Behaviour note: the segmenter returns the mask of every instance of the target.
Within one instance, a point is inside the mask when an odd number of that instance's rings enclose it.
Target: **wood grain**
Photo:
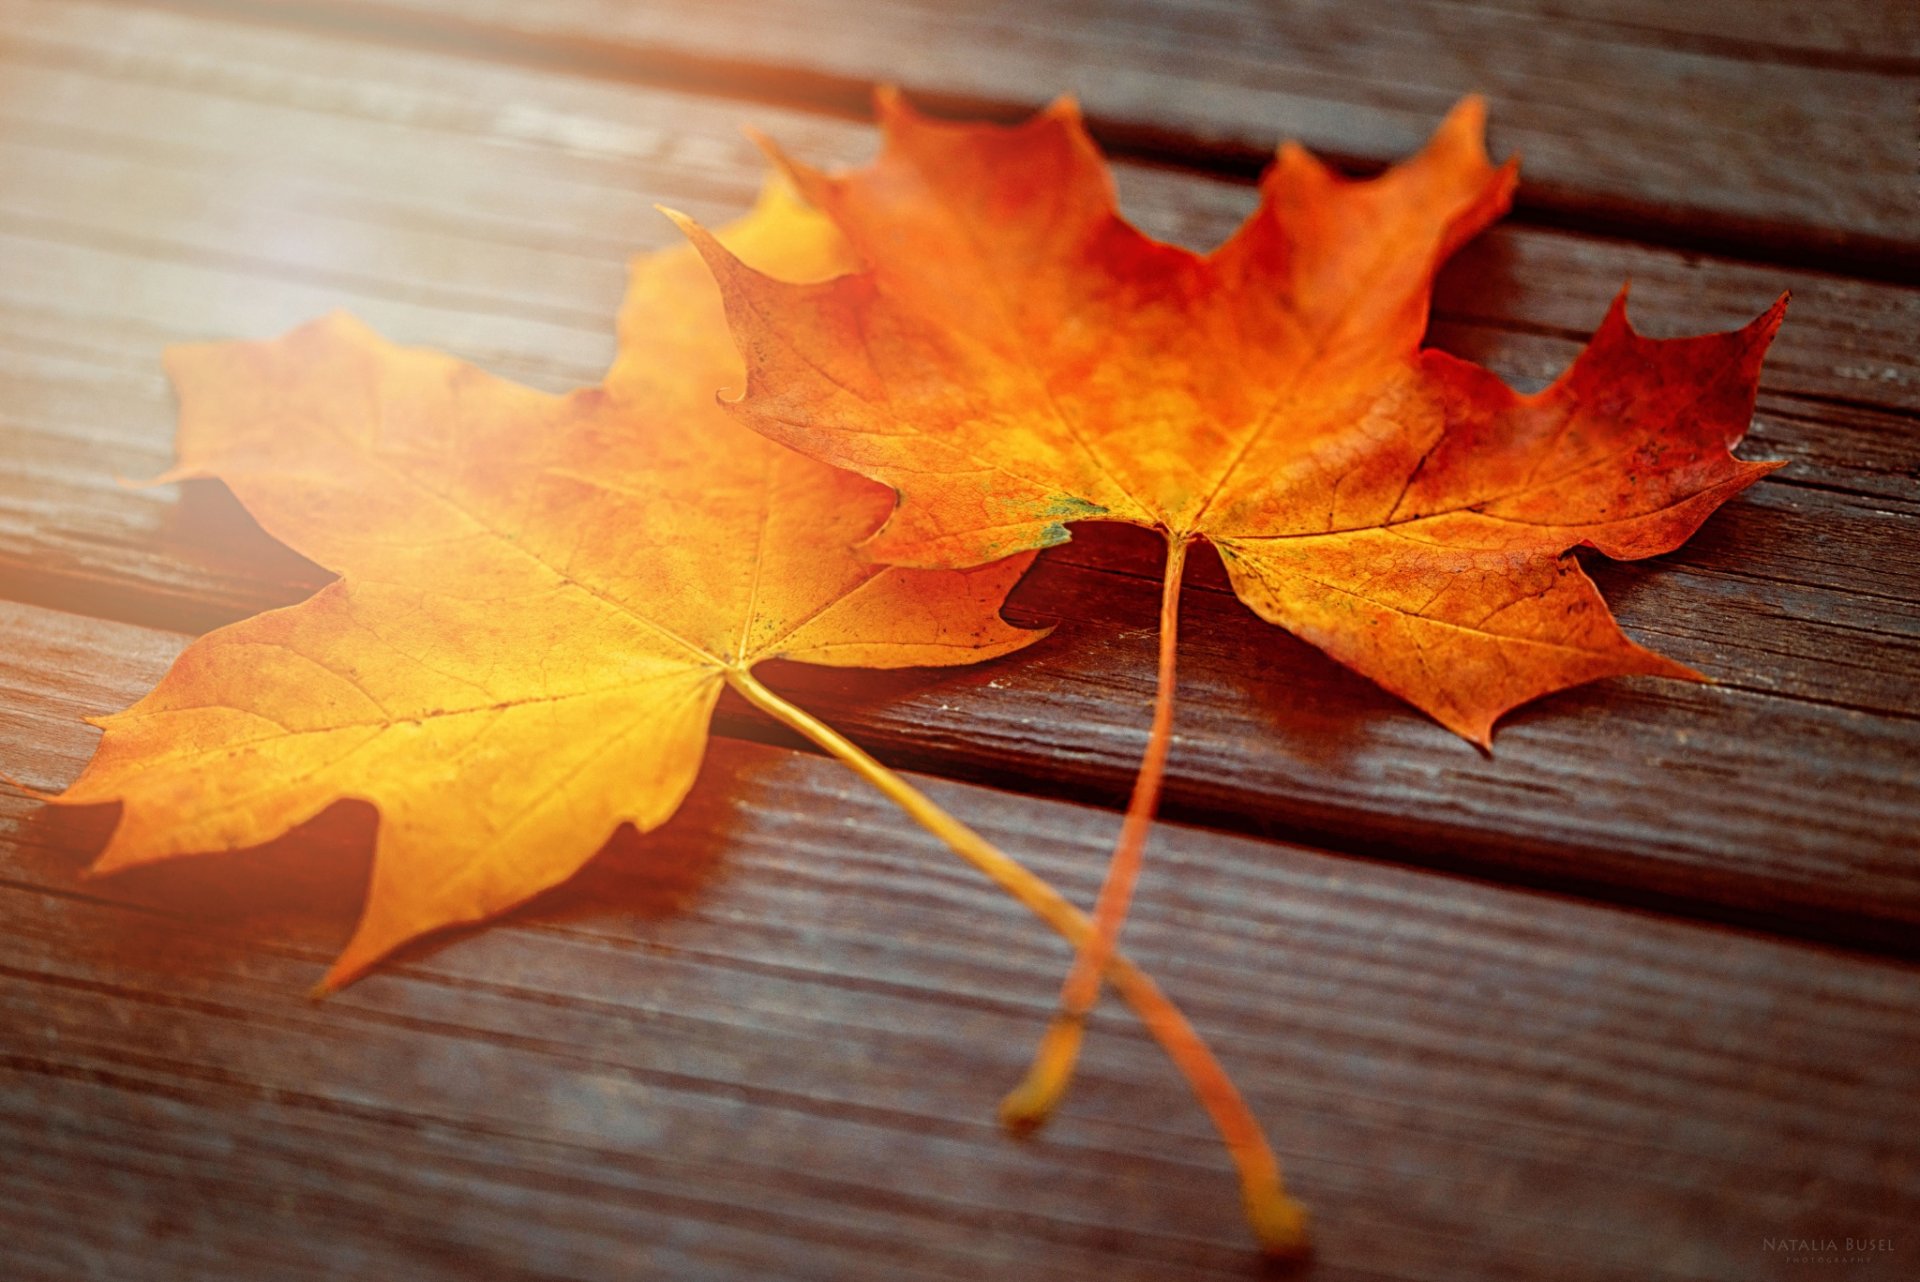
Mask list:
[[[618,78],[664,80],[726,94],[805,100],[840,111],[861,111],[869,85],[894,80],[945,110],[1019,112],[1068,91],[1083,101],[1103,138],[1136,154],[1247,172],[1260,167],[1280,137],[1297,137],[1364,170],[1413,150],[1452,101],[1476,90],[1490,97],[1495,147],[1525,154],[1532,178],[1519,200],[1529,215],[1689,244],[1739,245],[1745,253],[1818,257],[1827,265],[1912,278],[1920,269],[1920,222],[1912,198],[1912,87],[1920,72],[1920,24],[1911,5],[1881,0],[1811,6],[1790,1],[1672,5],[1616,0],[1570,7],[1536,0],[1347,0],[1275,5],[1251,0],[1031,0],[954,4],[931,0],[793,0],[757,5],[637,4],[590,0],[192,0],[188,6],[429,47],[453,44],[476,55]]]
[[[1630,631],[1721,684],[1610,683],[1545,701],[1511,720],[1488,760],[1240,608],[1205,557],[1189,595],[1175,777],[1125,944],[1187,1006],[1268,1122],[1319,1231],[1314,1280],[1890,1278],[1900,1254],[1826,1265],[1770,1241],[1900,1237],[1920,1216],[1920,971],[1909,961],[1920,911],[1920,353],[1910,100],[1920,61],[1914,8],[1880,3],[1432,0],[1279,4],[1135,0],[625,5],[606,0],[0,0],[0,774],[55,788],[76,775],[96,735],[81,719],[132,702],[194,632],[306,594],[326,575],[265,538],[219,485],[122,489],[169,462],[174,410],[156,356],[172,340],[271,335],[333,307],[549,390],[593,382],[606,365],[627,255],[672,242],[654,200],[717,222],[746,206],[761,166],[737,129],[752,120],[816,163],[860,160],[869,82],[897,78],[935,107],[1009,114],[1072,87],[1132,163],[1117,172],[1127,210],[1157,236],[1216,243],[1252,205],[1248,179],[1279,134],[1300,134],[1358,173],[1409,152],[1459,91],[1491,91],[1495,146],[1527,153],[1520,218],[1471,245],[1441,277],[1432,340],[1532,388],[1562,369],[1627,277],[1637,323],[1659,335],[1730,328],[1793,290],[1746,453],[1792,461],[1670,558],[1592,568]],[[112,811],[60,812],[0,789],[0,1277],[85,1278],[1227,1279],[1255,1276],[1223,1160],[1194,1104],[1122,1010],[1103,1005],[1068,1112],[1034,1145],[1007,1141],[990,1120],[1051,1004],[1065,949],[854,780],[728,701],[695,798],[653,839],[619,836],[580,879],[498,926],[421,948],[329,1003],[304,1000],[357,909],[375,815],[347,803],[270,848],[87,882]],[[1096,526],[1042,560],[1009,609],[1060,634],[1014,661],[954,674],[766,672],[1084,903],[1091,900],[1145,730],[1157,572],[1149,539]],[[1711,924],[1706,917],[1838,941],[1839,949]]]
[[[1063,949],[837,766],[806,754],[723,740],[688,808],[654,839],[619,839],[582,879],[506,924],[423,951],[322,1005],[301,996],[339,942],[364,875],[371,814],[343,807],[265,851],[82,883],[75,870],[104,837],[111,812],[47,812],[12,792],[0,797],[0,1140],[7,1146],[0,1246],[13,1278],[212,1278],[368,1276],[1232,1278],[1250,1270],[1222,1161],[1175,1079],[1117,1009],[1103,1009],[1072,1107],[1036,1145],[1005,1140],[989,1116],[1048,1006]],[[1169,825],[1127,942],[1208,1030],[1265,1118],[1321,1228],[1317,1278],[1767,1278],[1805,1275],[1768,1237],[1895,1236],[1920,1212],[1920,1150],[1905,1113],[1920,1084],[1920,971],[1793,944]],[[10,604],[0,607],[0,766],[52,787],[77,774],[94,737],[77,717],[121,705],[152,684],[185,637]],[[1080,899],[1091,895],[1115,820],[1102,811],[922,779],[945,802]]]
[[[113,478],[154,475],[169,462],[173,412],[155,354],[175,339],[270,334],[335,306],[350,306],[397,339],[447,347],[502,372],[556,389],[592,380],[611,354],[607,331],[629,249],[668,242],[648,202],[662,198],[716,220],[745,204],[759,165],[735,128],[750,113],[813,159],[848,158],[872,144],[859,126],[727,102],[143,10],[104,38],[89,7],[11,0],[0,153],[14,177],[0,203],[10,269],[0,287],[0,357],[11,468],[0,482],[0,596],[196,631],[302,596],[326,576],[265,540],[217,485],[126,491]],[[1227,831],[1300,834],[1322,845],[1899,950],[1912,947],[1920,881],[1905,846],[1920,821],[1920,560],[1915,550],[1920,364],[1905,337],[1920,320],[1920,291],[1714,260],[1549,231],[1489,235],[1443,278],[1437,338],[1530,386],[1563,367],[1621,279],[1635,279],[1635,313],[1652,332],[1694,332],[1738,324],[1790,285],[1794,312],[1767,372],[1752,452],[1796,464],[1720,515],[1680,554],[1637,566],[1593,565],[1630,632],[1716,677],[1717,688],[1616,682],[1546,701],[1512,719],[1490,761],[1241,609],[1203,569],[1193,592],[1169,814]],[[1048,645],[989,671],[887,678],[783,674],[892,761],[1003,787],[1112,804],[1127,786],[1143,739],[1151,675],[1152,564],[1143,541],[1090,530],[1048,559],[1015,600],[1023,619],[1065,624]],[[1153,229],[1203,243],[1221,236],[1248,205],[1245,187],[1130,167],[1121,173],[1130,207]],[[97,105],[99,124],[77,127],[64,103]],[[769,735],[741,709],[728,710],[733,733]]]

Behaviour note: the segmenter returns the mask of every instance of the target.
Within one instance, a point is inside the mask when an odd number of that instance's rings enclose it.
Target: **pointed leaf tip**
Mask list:
[[[1619,330],[1632,337],[1635,333],[1628,315],[1628,309],[1632,282],[1630,278],[1623,282],[1610,302],[1606,313],[1599,328],[1600,332]]]
[[[56,802],[59,798],[59,793],[51,792],[38,788],[8,774],[0,773],[0,786],[10,787],[24,795],[41,802]]]
[[[872,95],[876,120],[884,127],[891,121],[903,118],[917,118],[918,114],[908,101],[900,86],[893,82],[883,82],[874,87]]]
[[[1441,131],[1454,130],[1479,134],[1484,132],[1488,114],[1487,99],[1480,92],[1471,92],[1461,97],[1449,111],[1440,126]]]
[[[1784,321],[1791,299],[1791,290],[1781,293],[1776,299],[1751,325],[1765,329],[1765,339],[1769,344]]]
[[[797,190],[806,191],[811,181],[821,177],[818,171],[793,158],[771,135],[749,124],[743,128],[743,133],[781,177]],[[756,203],[756,212],[764,213],[769,197],[775,186],[772,181],[763,186]]]

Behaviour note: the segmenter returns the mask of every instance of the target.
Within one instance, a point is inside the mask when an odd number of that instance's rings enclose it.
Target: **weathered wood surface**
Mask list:
[[[1666,335],[1732,327],[1794,290],[1745,453],[1793,460],[1666,559],[1592,567],[1629,631],[1721,683],[1611,682],[1547,700],[1507,721],[1490,761],[1241,609],[1209,566],[1188,593],[1176,769],[1127,946],[1181,999],[1246,1087],[1322,1226],[1316,1278],[1765,1278],[1817,1271],[1768,1238],[1895,1237],[1920,1220],[1920,1151],[1907,1116],[1920,1089],[1920,875],[1920,315],[1910,151],[1914,10],[1878,5],[1456,4],[869,6],[810,0],[753,9],[401,0],[169,0],[164,4],[0,0],[0,770],[51,788],[76,774],[94,736],[79,718],[125,705],[193,632],[303,596],[326,576],[265,539],[218,485],[121,489],[168,463],[174,413],[156,355],[173,340],[268,335],[342,305],[389,333],[555,390],[598,378],[629,253],[671,243],[657,199],[714,222],[745,207],[761,165],[737,128],[752,119],[813,161],[857,161],[873,143],[851,114],[874,78],[1000,112],[1078,87],[1110,139],[1178,167],[1122,166],[1123,199],[1149,231],[1197,245],[1218,240],[1249,207],[1248,162],[1286,132],[1366,169],[1412,149],[1458,90],[1492,90],[1496,146],[1526,151],[1522,217],[1471,246],[1441,278],[1433,340],[1531,386],[1561,369],[1627,277],[1642,328]],[[0,1273],[8,1277],[1243,1277],[1252,1274],[1224,1165],[1195,1106],[1121,1010],[1105,1007],[1069,1112],[1036,1146],[1004,1140],[990,1120],[1049,1005],[1065,950],[852,780],[729,702],[698,798],[654,840],[622,840],[580,881],[504,926],[423,951],[321,1006],[302,999],[351,919],[372,815],[347,805],[272,851],[95,883],[76,876],[111,816],[55,814],[0,788]],[[768,678],[888,758],[1085,903],[1145,733],[1156,573],[1149,540],[1096,528],[1043,559],[1011,613],[1063,626],[1044,646],[979,671],[877,675],[776,668]],[[1817,1272],[1895,1277],[1897,1256]]]
[[[1495,147],[1524,154],[1529,173],[1520,208],[1558,220],[1760,252],[1818,253],[1860,270],[1920,274],[1920,208],[1913,199],[1913,91],[1920,74],[1920,16],[1898,1],[1658,4],[1650,0],[1607,0],[1571,6],[1535,0],[1328,0],[1283,5],[1250,0],[1008,0],[958,4],[937,0],[791,0],[770,4],[631,4],[613,0],[271,0],[266,6],[284,21],[327,26],[351,22],[408,43],[457,43],[481,56],[543,61],[600,75],[664,78],[710,90],[804,100],[857,111],[872,83],[898,81],[937,105],[970,112],[1032,108],[1059,92],[1076,93],[1109,143],[1146,155],[1253,170],[1289,135],[1364,169],[1412,151],[1452,100],[1478,90],[1491,100]],[[226,0],[184,0],[217,12],[262,8]]]
[[[305,1001],[364,876],[368,813],[337,808],[300,842],[138,879],[78,880],[78,855],[104,837],[111,812],[44,813],[19,796],[0,797],[0,1141],[7,1149],[0,1249],[22,1267],[9,1277],[276,1276],[448,1277],[958,1277],[1201,1279],[1246,1276],[1232,1189],[1201,1118],[1154,1050],[1116,1008],[1099,1018],[1074,1106],[1034,1145],[999,1136],[990,1111],[1048,1007],[1064,949],[833,762],[774,748],[720,741],[686,810],[652,839],[622,841],[582,880],[504,925],[423,951],[322,1005]],[[1219,1040],[1322,1224],[1323,1278],[1761,1278],[1801,1276],[1767,1237],[1900,1236],[1920,1213],[1920,1142],[1902,1112],[1920,1090],[1920,969],[1203,831],[1169,826],[1127,942]],[[25,607],[0,605],[0,734],[43,787],[77,774],[95,736],[77,717],[127,703],[155,680],[186,637]],[[1104,811],[924,779],[940,798],[1078,897],[1092,894],[1113,825]]]
[[[1749,921],[1867,946],[1911,949],[1920,917],[1920,866],[1906,856],[1920,817],[1920,512],[1919,357],[1903,336],[1920,327],[1920,291],[1776,268],[1742,267],[1546,230],[1497,233],[1447,274],[1439,338],[1521,381],[1540,382],[1565,365],[1621,280],[1636,280],[1635,310],[1655,332],[1695,332],[1739,324],[1788,286],[1797,300],[1767,377],[1753,453],[1789,456],[1796,465],[1729,507],[1681,553],[1641,566],[1594,565],[1629,630],[1722,683],[1621,682],[1549,700],[1510,719],[1491,760],[1248,613],[1203,568],[1191,597],[1170,815],[1232,831],[1297,833],[1331,846]],[[3,287],[13,430],[25,444],[23,463],[0,483],[0,561],[18,599],[200,629],[303,596],[326,577],[261,536],[216,486],[128,493],[114,478],[156,475],[170,461],[173,409],[154,354],[167,340],[273,333],[334,306],[349,306],[398,339],[449,347],[500,371],[554,387],[590,382],[604,365],[627,247],[669,243],[653,199],[723,218],[743,207],[761,166],[739,134],[739,104],[338,42],[317,53],[311,37],[153,12],[104,40],[85,6],[14,6],[38,20],[6,51],[11,125],[0,145],[11,176],[0,220],[23,268]],[[1021,618],[1062,624],[1056,639],[994,669],[883,678],[792,672],[786,678],[890,760],[1009,788],[1113,802],[1137,763],[1150,694],[1155,571],[1148,542],[1091,529],[1044,563],[1015,599]],[[1204,243],[1222,236],[1247,205],[1245,188],[1134,168],[1126,187],[1144,222]],[[757,108],[751,114],[817,157],[855,156],[871,144],[864,128]],[[79,99],[107,108],[83,137],[60,114]],[[576,156],[550,144],[567,137],[594,140]]]

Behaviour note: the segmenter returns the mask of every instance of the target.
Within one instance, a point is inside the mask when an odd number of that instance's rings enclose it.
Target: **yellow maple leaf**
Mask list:
[[[122,802],[124,815],[94,867],[103,872],[185,854],[238,849],[269,841],[345,797],[372,802],[381,818],[364,916],[324,982],[335,987],[421,933],[490,917],[573,875],[624,822],[646,832],[670,818],[696,779],[716,698],[729,682],[763,705],[771,698],[749,670],[768,657],[863,668],[972,663],[1010,652],[1042,635],[1008,626],[997,613],[1024,561],[960,572],[881,567],[852,550],[892,508],[886,488],[810,460],[735,425],[713,405],[713,390],[739,374],[711,286],[692,252],[679,249],[638,266],[626,319],[647,341],[627,344],[607,387],[554,396],[507,382],[434,352],[396,348],[344,314],[325,318],[272,342],[186,346],[167,354],[182,406],[178,465],[165,479],[218,476],[273,536],[342,576],[309,600],[225,627],[192,643],[152,694],[110,718],[97,754],[61,802]],[[831,267],[835,240],[788,203],[751,218],[737,239],[771,271]]]

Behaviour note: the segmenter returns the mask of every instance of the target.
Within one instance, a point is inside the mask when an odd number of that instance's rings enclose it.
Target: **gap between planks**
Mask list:
[[[368,0],[108,0],[116,4],[173,10],[234,21],[638,85],[647,85],[861,121],[872,120],[872,92],[883,80],[751,58],[728,58],[694,47],[596,38],[564,29],[505,29],[436,9],[425,13]],[[1679,209],[1659,200],[1609,193],[1557,179],[1522,180],[1510,218],[1519,225],[1582,233],[1761,265],[1788,266],[1885,283],[1920,285],[1920,238],[1803,225],[1721,209]],[[1087,117],[1088,129],[1113,158],[1182,172],[1251,184],[1270,164],[1273,147],[1234,140],[1222,129],[1209,133],[1093,111]],[[1009,122],[1024,118],[1040,105],[986,94],[906,84],[913,101],[938,115]],[[1886,76],[1920,75],[1920,56],[1879,58],[1817,54],[1806,66],[1840,66]],[[1376,174],[1399,157],[1363,154],[1320,145],[1315,153],[1338,170],[1356,177]],[[1702,48],[1738,46],[1695,34],[1680,42]]]

